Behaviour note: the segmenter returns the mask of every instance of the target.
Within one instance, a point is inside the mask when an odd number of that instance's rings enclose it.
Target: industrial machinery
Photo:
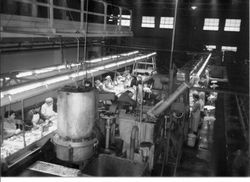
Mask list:
[[[97,141],[93,133],[93,127],[95,122],[96,102],[96,93],[93,89],[89,90],[83,89],[77,89],[73,87],[66,88],[61,89],[58,93],[58,116],[57,129],[56,133],[53,138],[53,142],[55,147],[56,157],[61,160],[75,163],[79,163],[84,161],[90,158],[94,153],[94,146]]]
[[[34,146],[31,151],[34,153],[40,153],[38,157],[32,161],[28,157],[34,154],[24,155],[23,159],[14,164],[18,164],[25,159],[31,163],[25,163],[25,170],[40,172],[39,174],[25,175],[28,176],[46,174],[46,176],[52,175],[61,176],[83,176],[87,175],[102,176],[138,176],[145,175],[147,170],[152,172],[159,161],[161,161],[161,176],[165,168],[170,162],[174,163],[176,171],[180,158],[182,145],[185,139],[185,127],[188,120],[185,107],[188,103],[188,90],[196,80],[192,77],[177,85],[175,91],[169,95],[166,99],[160,100],[158,96],[151,93],[146,96],[142,91],[143,101],[137,103],[137,107],[129,113],[123,108],[118,111],[110,105],[108,111],[105,106],[105,113],[112,113],[112,116],[97,118],[100,111],[97,105],[100,99],[97,92],[91,87],[71,86],[64,87],[57,92],[57,110],[58,114],[56,130],[48,136],[46,142],[42,136],[43,141],[40,147]],[[188,72],[188,76],[192,76],[191,72],[199,76],[206,66],[210,56],[210,55],[196,62],[195,65],[190,66],[192,70]],[[117,153],[115,150],[119,148],[115,140],[122,141],[121,152]],[[116,102],[109,97],[104,97],[100,100],[112,100],[113,104]],[[125,166],[130,168],[132,172],[124,173]],[[109,172],[115,167],[115,173]],[[101,142],[100,135],[105,136]],[[96,131],[96,126],[100,127],[100,130]],[[111,155],[101,154],[103,151]],[[108,118],[108,122],[102,121]],[[167,90],[162,90],[163,94]],[[159,101],[156,105],[153,104]],[[30,148],[29,145],[26,149]]]

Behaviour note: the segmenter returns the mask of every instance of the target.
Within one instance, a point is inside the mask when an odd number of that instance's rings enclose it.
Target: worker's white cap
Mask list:
[[[106,79],[111,79],[111,75],[110,77],[109,75],[104,78]]]
[[[53,98],[51,97],[49,97],[45,99],[45,102],[48,103],[53,102]]]

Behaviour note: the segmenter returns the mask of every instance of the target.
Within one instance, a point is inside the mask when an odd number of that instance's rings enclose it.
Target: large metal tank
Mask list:
[[[90,89],[86,90],[69,87],[58,91],[57,109],[58,113],[57,131],[53,139],[54,144],[57,157],[58,158],[64,161],[68,161],[76,163],[81,162],[89,158],[93,155],[94,151],[94,146],[96,142],[96,138],[93,134],[93,127],[95,122],[96,108],[96,92]]]

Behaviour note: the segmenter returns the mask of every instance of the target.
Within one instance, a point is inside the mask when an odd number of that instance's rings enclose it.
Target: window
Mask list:
[[[209,30],[218,31],[219,29],[219,19],[215,18],[205,18],[203,29],[204,30]]]
[[[112,13],[109,17],[108,22],[113,22],[114,18],[114,15]]]
[[[142,18],[142,22],[141,27],[143,27],[154,28],[155,26],[155,17],[147,16],[143,16]]]
[[[216,50],[216,45],[206,45],[206,49],[210,51],[214,50],[215,48]]]
[[[223,51],[231,51],[236,52],[237,51],[237,47],[227,46],[222,46],[221,49]]]
[[[161,17],[160,22],[160,28],[164,28],[173,29],[174,19],[173,17]]]
[[[240,19],[226,19],[224,30],[225,31],[233,31],[238,32],[240,31],[240,27],[241,21]]]
[[[121,26],[130,26],[131,20],[130,21],[131,16],[129,15],[121,15],[121,19],[122,17],[121,22]],[[119,25],[119,18],[118,21],[117,25]]]

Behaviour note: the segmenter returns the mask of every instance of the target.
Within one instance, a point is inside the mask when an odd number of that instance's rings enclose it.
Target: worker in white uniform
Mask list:
[[[4,116],[3,125],[4,138],[7,138],[12,136],[16,134],[18,134],[22,131],[21,130],[17,128],[17,124],[21,125],[22,123],[22,121],[15,118],[16,116],[14,111],[7,111]]]
[[[45,103],[42,105],[41,110],[41,114],[44,119],[48,121],[51,121],[55,119],[57,115],[57,114],[53,109],[53,98],[50,97],[45,99]]]
[[[111,78],[112,77],[108,75],[108,76],[105,77],[104,86],[109,90],[113,90],[114,88],[114,84]]]
[[[198,130],[198,128],[200,121],[200,110],[199,95],[195,94],[193,94],[193,102],[194,102],[192,107],[191,108],[191,131],[195,134],[197,134]]]
[[[205,92],[201,92],[200,91],[199,96],[200,110],[201,118],[205,117],[204,116],[204,112],[205,98]]]

